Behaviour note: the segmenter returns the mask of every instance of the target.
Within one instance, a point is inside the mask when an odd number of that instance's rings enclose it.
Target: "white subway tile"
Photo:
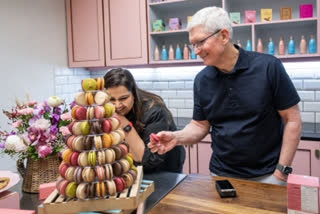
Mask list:
[[[302,101],[315,101],[315,92],[313,91],[298,91],[298,93]]]
[[[313,112],[301,112],[301,116],[302,122],[307,123],[314,123],[315,121],[315,113]]]
[[[193,90],[178,90],[177,93],[177,97],[182,98],[189,98],[193,99]]]
[[[304,102],[304,106],[303,111],[306,112],[320,112],[320,102]]]
[[[145,89],[153,89],[153,82],[151,81],[138,81],[137,84],[139,88],[147,90]]]
[[[320,90],[320,80],[304,80],[303,83],[303,88],[307,90]]]
[[[175,90],[162,90],[161,93],[161,97],[164,98],[175,98],[177,95],[177,91]]]
[[[185,89],[193,89],[194,81],[185,81]]]
[[[185,103],[184,99],[169,99],[169,107],[172,108],[185,108]]]
[[[178,114],[178,117],[192,118],[193,112],[193,110],[191,109],[177,109],[178,113],[177,111]]]
[[[303,80],[292,80],[293,83],[296,89],[298,90],[303,88]]]
[[[184,89],[185,87],[185,82],[183,81],[172,81],[174,82],[169,82],[169,89]]]
[[[167,82],[153,82],[153,89],[157,89],[155,90],[160,89],[168,89],[168,87],[169,83]]]
[[[320,101],[320,91],[316,91],[316,101]]]

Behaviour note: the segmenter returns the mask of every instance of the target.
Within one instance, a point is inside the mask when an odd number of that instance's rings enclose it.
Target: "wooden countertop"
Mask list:
[[[178,214],[191,213],[198,213],[203,214],[207,213],[232,214],[236,213],[238,214],[245,213],[243,214],[257,213],[261,214],[282,213],[287,213],[287,206],[286,187],[277,185],[267,184],[251,181],[221,177],[206,176],[195,174],[190,174],[172,191],[167,195],[154,207],[147,214],[178,213]],[[215,186],[215,180],[221,180],[224,179],[228,179],[237,191],[237,198],[221,198],[217,192]]]

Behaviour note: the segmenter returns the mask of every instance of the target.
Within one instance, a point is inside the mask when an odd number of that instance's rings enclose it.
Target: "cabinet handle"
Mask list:
[[[320,157],[320,150],[316,149],[315,152],[315,156],[318,160]]]

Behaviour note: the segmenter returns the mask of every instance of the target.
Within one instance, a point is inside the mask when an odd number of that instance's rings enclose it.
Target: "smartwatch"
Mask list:
[[[292,173],[292,168],[291,167],[282,165],[278,163],[276,167],[276,169],[277,169],[284,174],[287,175],[291,173]]]
[[[133,126],[131,122],[129,122],[128,125],[126,125],[123,129],[126,133],[130,132]]]

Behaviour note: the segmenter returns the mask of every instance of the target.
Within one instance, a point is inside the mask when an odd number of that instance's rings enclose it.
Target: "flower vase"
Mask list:
[[[56,154],[43,159],[35,160],[31,158],[27,158],[26,168],[24,164],[24,159],[19,159],[17,162],[17,167],[18,171],[22,177],[23,179],[23,185],[22,189],[24,192],[33,193],[38,193],[39,185],[44,183],[48,183],[56,181],[59,176],[59,174],[58,170],[61,160],[60,162],[59,156]]]

